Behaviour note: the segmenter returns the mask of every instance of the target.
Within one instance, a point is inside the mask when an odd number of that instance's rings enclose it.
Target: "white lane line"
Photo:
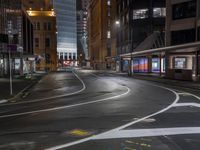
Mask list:
[[[125,138],[132,138],[147,137],[151,137],[167,135],[175,135],[192,134],[200,134],[200,127],[179,127],[175,128],[165,128],[147,129],[141,129],[127,130],[123,130],[112,132],[113,133],[104,134],[104,136],[95,136],[92,140],[112,139]]]
[[[200,104],[198,103],[178,103],[173,106],[174,107],[189,107],[187,106],[199,107],[200,109]]]
[[[162,89],[166,89],[166,90],[170,91],[175,94],[176,97],[173,103],[167,107],[157,112],[142,118],[132,122],[126,124],[119,127],[100,134],[93,136],[83,139],[68,143],[61,145],[60,145],[46,149],[47,150],[56,150],[65,148],[79,144],[92,140],[95,140],[95,138],[100,138],[106,134],[113,134],[127,127],[142,121],[144,120],[152,117],[162,113],[168,110],[174,106],[172,105],[174,105],[178,102],[180,98],[178,94],[175,91],[165,87],[151,84],[151,85],[162,88]]]
[[[2,104],[8,102],[8,100],[0,100],[0,104]]]
[[[127,91],[126,92],[119,95],[114,96],[102,99],[92,101],[80,103],[71,105],[64,106],[51,108],[49,109],[45,109],[33,111],[20,113],[5,115],[0,116],[0,120],[2,118],[13,117],[25,115],[39,113],[53,111],[60,110],[64,109],[71,108],[75,107],[80,106],[91,104],[98,103],[111,100],[116,99],[117,101],[117,98],[127,95],[130,91],[130,89],[128,87],[124,86],[122,87],[126,88]]]
[[[72,70],[73,73],[76,77],[82,84],[82,88],[79,90],[78,91],[66,94],[54,96],[45,98],[38,99],[32,100],[27,101],[19,102],[8,104],[0,105],[3,106],[7,106],[20,104],[24,104],[36,102],[46,101],[47,100],[59,98],[70,96],[83,92],[86,88],[86,86],[82,79],[73,71]]]

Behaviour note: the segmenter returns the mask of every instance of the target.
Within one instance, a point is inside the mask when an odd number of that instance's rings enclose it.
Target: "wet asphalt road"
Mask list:
[[[32,89],[27,93],[25,97],[16,103],[0,105],[0,149],[5,150],[27,150],[57,149],[76,150],[199,150],[200,144],[200,120],[200,115],[199,97],[179,89],[169,89],[163,86],[152,84],[151,82],[139,80],[107,73],[95,73],[85,70],[76,70],[73,72],[68,70],[55,73],[51,73],[44,78]]]

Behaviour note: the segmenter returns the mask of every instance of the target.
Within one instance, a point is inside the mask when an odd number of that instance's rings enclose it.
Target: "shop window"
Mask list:
[[[166,17],[166,8],[154,8],[153,11],[153,17],[156,18],[162,17]]]
[[[133,10],[133,18],[134,20],[139,19],[143,19],[148,18],[148,9],[136,9],[138,10]]]
[[[195,29],[188,29],[188,30],[172,31],[171,36],[171,45],[174,45],[187,43],[194,42],[195,40]]]
[[[186,67],[186,58],[182,57],[183,58],[179,57],[181,58],[174,58],[174,68],[177,69],[185,69]]]
[[[176,4],[175,3],[172,7],[172,16],[173,20],[180,19],[188,18],[193,17],[197,16],[196,15],[196,0],[192,0],[192,1],[182,3]]]

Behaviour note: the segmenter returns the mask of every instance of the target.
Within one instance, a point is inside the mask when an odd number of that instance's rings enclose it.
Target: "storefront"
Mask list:
[[[153,49],[136,52],[121,55],[121,59],[125,58],[129,58],[131,61],[131,65],[130,69],[132,73],[132,74],[137,73],[152,73],[152,75],[157,74],[160,76],[164,76],[167,78],[175,79],[180,80],[188,80],[199,81],[200,79],[200,42],[194,42],[196,43],[192,43],[175,46],[159,48],[160,49]]]

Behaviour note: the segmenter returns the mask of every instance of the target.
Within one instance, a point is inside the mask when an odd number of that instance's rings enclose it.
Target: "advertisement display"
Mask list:
[[[129,61],[128,60],[124,60],[123,63],[123,72],[128,72],[129,68]]]
[[[160,59],[158,58],[152,58],[152,72],[156,73],[160,72]]]
[[[134,58],[132,64],[133,64],[132,68],[133,66],[133,72],[136,73],[144,73],[148,72],[148,59],[146,58]]]
[[[186,68],[186,58],[175,58],[175,69],[182,69]]]

